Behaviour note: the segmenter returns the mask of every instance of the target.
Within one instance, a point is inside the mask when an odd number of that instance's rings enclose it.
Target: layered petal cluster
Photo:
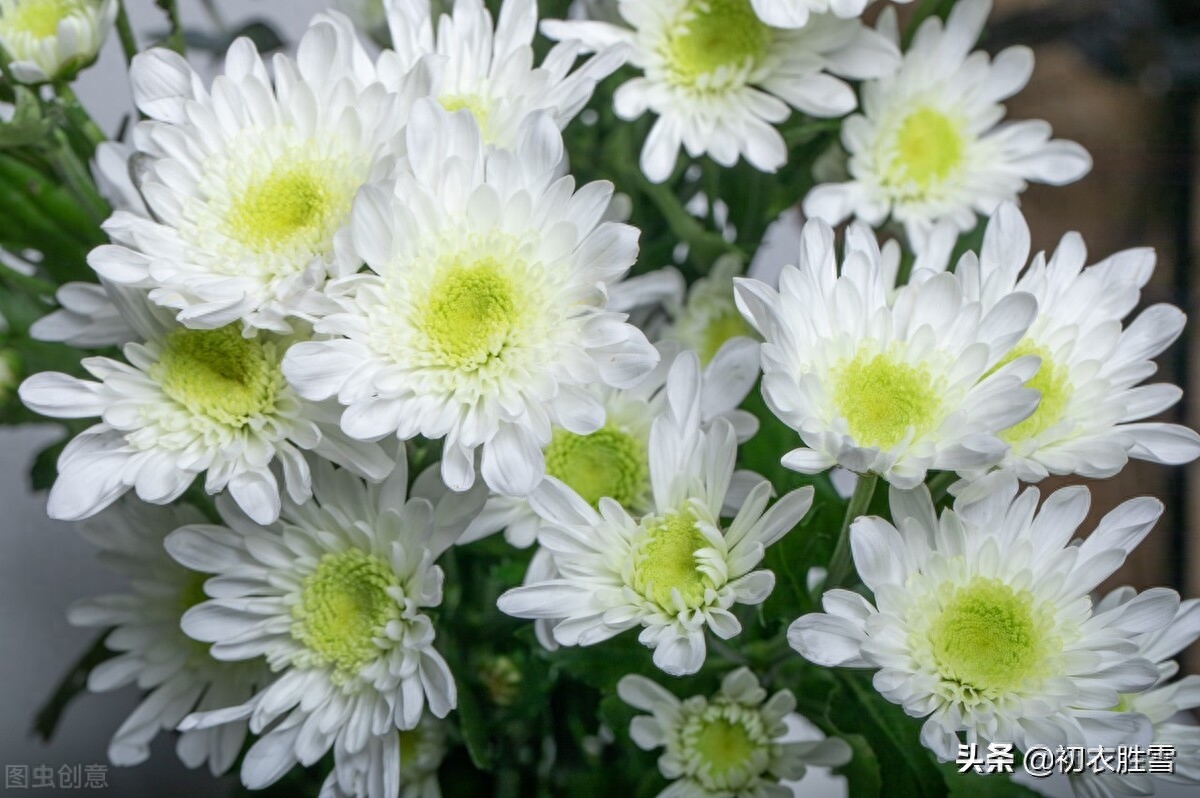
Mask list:
[[[733,426],[718,418],[705,431],[700,427],[699,364],[693,352],[678,358],[667,380],[667,408],[653,423],[650,438],[649,465],[653,504],[648,512],[635,516],[610,498],[601,498],[596,510],[562,482],[549,477],[530,497],[530,505],[545,522],[538,539],[553,560],[540,566],[547,578],[507,591],[497,602],[502,611],[519,618],[554,619],[553,638],[560,645],[593,645],[634,627],[643,627],[639,640],[654,650],[654,664],[673,675],[694,673],[705,663],[705,629],[725,640],[739,634],[742,626],[731,610],[734,604],[760,604],[774,588],[774,575],[767,569],[756,570],[769,546],[795,527],[811,506],[813,491],[809,486],[792,491],[766,510],[773,487],[765,478],[755,483],[730,524],[720,521],[734,472],[737,444]]]
[[[180,526],[203,521],[202,513],[187,505],[159,508],[126,499],[80,527],[81,534],[100,549],[100,562],[129,580],[129,591],[81,600],[71,606],[67,616],[72,624],[109,630],[103,645],[117,654],[93,668],[88,675],[88,688],[95,692],[104,692],[136,684],[146,695],[116,732],[108,748],[108,759],[117,766],[139,765],[150,757],[150,744],[162,731],[172,732],[188,713],[209,711],[245,701],[270,680],[270,671],[263,659],[233,663],[217,661],[180,630],[180,619],[185,612],[206,598],[201,586],[205,576],[182,567],[169,557],[163,547],[163,536]],[[176,744],[177,755],[187,767],[195,768],[207,763],[212,775],[223,775],[233,764],[247,737],[247,724],[233,723],[220,729],[199,729],[181,733]]]
[[[1171,384],[1140,384],[1158,370],[1152,359],[1173,344],[1183,330],[1186,316],[1178,307],[1163,303],[1144,309],[1125,327],[1122,322],[1140,302],[1142,290],[1154,271],[1155,255],[1149,248],[1121,251],[1085,269],[1087,250],[1079,233],[1066,234],[1049,260],[1040,252],[1029,262],[1030,234],[1026,221],[1014,205],[1006,204],[990,219],[980,254],[967,253],[955,268],[968,294],[990,309],[1016,291],[1036,296],[1039,315],[1008,358],[1035,354],[1042,362],[1028,386],[1042,394],[1037,410],[1030,417],[1000,434],[1011,447],[1000,465],[1029,483],[1053,474],[1105,478],[1118,474],[1130,457],[1167,465],[1180,465],[1200,457],[1200,434],[1182,425],[1143,421],[1177,404],[1183,391]]]
[[[227,490],[243,511],[260,523],[272,523],[279,515],[281,487],[297,503],[310,497],[310,470],[302,452],[308,449],[374,480],[383,480],[394,464],[378,445],[349,439],[339,429],[335,410],[302,400],[282,377],[281,362],[291,338],[264,333],[247,339],[236,324],[208,331],[179,327],[165,310],[147,302],[145,292],[111,285],[100,291],[65,287],[58,293],[67,306],[39,323],[38,334],[63,341],[110,331],[115,343],[130,329],[142,340],[123,346],[124,361],[103,357],[84,358],[82,365],[96,381],[46,371],[25,379],[18,392],[28,408],[51,418],[101,418],[99,422],[70,441],[58,460],[58,477],[50,492],[48,514],[56,519],[77,520],[97,513],[131,489],[145,502],[167,505],[179,498],[202,472],[206,491],[211,494]],[[109,324],[118,315],[124,324]]]
[[[347,225],[352,201],[360,186],[388,177],[393,171],[392,145],[413,97],[428,92],[428,75],[418,68],[390,92],[375,80],[375,69],[345,16],[335,13],[319,15],[301,39],[295,60],[278,54],[273,61],[274,81],[250,39],[238,39],[229,49],[223,71],[209,91],[182,56],[159,48],[135,57],[130,74],[137,106],[149,118],[134,130],[141,190],[151,217],[118,209],[103,227],[115,243],[94,249],[88,262],[104,279],[149,290],[152,301],[177,310],[180,321],[190,327],[212,329],[233,323],[285,333],[290,331],[289,316],[313,317],[323,310],[317,292],[327,278],[354,273],[361,264],[349,246]]]
[[[1179,671],[1179,664],[1172,658],[1200,639],[1200,600],[1182,601],[1173,619],[1163,628],[1138,635],[1135,639],[1141,656],[1157,665],[1160,677],[1151,687],[1140,693],[1122,696],[1120,709],[1145,715],[1153,726],[1150,744],[1165,746],[1174,752],[1172,772],[1151,774],[1111,770],[1095,773],[1088,771],[1070,777],[1077,798],[1117,798],[1121,796],[1146,796],[1156,794],[1156,779],[1176,784],[1200,785],[1200,726],[1180,720],[1200,706],[1200,676],[1192,675],[1172,681]],[[1122,587],[1105,596],[1097,605],[1097,612],[1120,607],[1136,599],[1137,594],[1132,588]]]
[[[475,118],[486,144],[512,148],[523,120],[533,112],[546,112],[561,131],[586,106],[597,84],[622,65],[626,54],[619,46],[604,47],[577,69],[573,68],[585,48],[577,41],[560,42],[549,51],[540,66],[534,66],[533,41],[537,24],[537,0],[504,0],[495,21],[482,0],[456,0],[450,12],[435,20],[431,0],[384,0],[392,47],[381,55],[378,65],[381,80],[390,87],[401,82],[419,61],[427,60],[432,79],[430,94],[448,111],[469,110]]]
[[[806,25],[811,15],[816,14],[831,13],[841,18],[849,19],[860,17],[870,0],[751,0],[752,5],[760,18],[769,25],[780,28],[797,28]],[[912,0],[894,0],[894,2],[906,3]]]
[[[7,68],[15,81],[27,84],[41,84],[53,81],[71,81],[78,71],[93,63],[112,28],[118,12],[118,0],[0,0],[0,42],[9,59]]]
[[[875,689],[914,717],[926,717],[920,738],[942,761],[956,758],[963,731],[967,744],[1014,743],[1019,750],[1031,744],[1107,746],[1147,740],[1150,725],[1144,716],[1118,708],[1121,695],[1146,689],[1160,678],[1159,670],[1136,641],[1136,636],[1160,630],[1176,616],[1180,597],[1170,589],[1151,589],[1117,606],[1105,603],[1094,607],[1089,593],[1118,568],[1163,512],[1161,502],[1147,498],[1130,500],[1109,513],[1083,542],[1070,540],[1088,513],[1091,499],[1086,487],[1065,488],[1049,496],[1039,510],[1037,489],[1021,491],[1012,475],[1000,472],[975,483],[938,517],[925,486],[912,491],[891,490],[892,523],[876,517],[861,517],[851,526],[850,539],[856,568],[874,600],[848,590],[834,589],[823,595],[824,612],[802,616],[789,627],[789,643],[807,659],[821,666],[875,668]]]
[[[593,52],[624,43],[629,49],[629,62],[644,73],[620,86],[614,98],[614,110],[622,119],[635,120],[650,110],[659,116],[642,149],[641,170],[654,182],[664,182],[673,172],[681,147],[692,157],[707,155],[721,165],[731,166],[742,158],[761,171],[774,172],[786,162],[787,146],[775,125],[785,120],[794,109],[814,117],[839,117],[858,107],[854,91],[842,78],[858,80],[881,77],[895,70],[900,55],[896,46],[859,22],[825,14],[812,16],[802,28],[777,29],[760,18],[750,0],[664,0],[652,3],[618,0],[623,25],[595,20],[546,20],[541,30],[553,40],[577,40]]]
[[[415,729],[372,738],[361,752],[344,757],[325,780],[318,798],[359,798],[378,795],[384,798],[442,798],[437,773],[447,753],[446,722],[425,713]],[[398,781],[385,781],[398,775]]]
[[[1057,186],[1082,178],[1091,169],[1091,157],[1076,143],[1051,139],[1051,126],[1043,121],[1001,122],[1005,113],[1001,102],[1024,88],[1033,70],[1034,57],[1028,47],[1010,47],[991,59],[985,51],[973,51],[991,8],[991,0],[964,0],[955,4],[945,24],[935,16],[922,23],[898,71],[861,85],[862,110],[843,123],[841,138],[849,157],[850,181],[818,185],[804,198],[804,214],[836,224],[852,216],[877,228],[889,218],[904,225],[912,248],[920,252],[934,222],[948,218],[964,233],[976,227],[976,213],[990,215],[1001,201],[1016,199],[1030,181]],[[894,14],[890,9],[881,17],[880,30],[893,41],[900,40]]]
[[[666,409],[666,378],[681,351],[671,341],[656,344],[662,360],[638,386],[624,390],[601,385],[592,391],[604,404],[606,421],[602,428],[585,436],[556,427],[549,445],[543,449],[547,476],[559,480],[595,508],[601,498],[608,497],[634,516],[647,512],[653,504],[649,459],[651,424]],[[739,407],[757,380],[759,358],[756,343],[744,341],[728,346],[702,371],[699,392],[702,426],[706,428],[717,418],[724,418],[734,427],[739,443],[747,441],[758,429],[758,419]],[[460,543],[468,543],[501,530],[510,544],[523,548],[533,545],[542,522],[526,499],[496,495],[490,497],[482,513],[472,522]],[[735,472],[734,502],[745,498],[745,490],[738,489],[747,477]]]
[[[693,696],[683,701],[653,681],[638,675],[625,676],[618,684],[618,694],[625,703],[651,714],[634,717],[629,732],[635,743],[644,750],[665,749],[657,763],[663,776],[672,782],[658,798],[792,798],[793,790],[779,782],[802,779],[807,765],[838,766],[849,762],[852,749],[842,740],[834,738],[800,742],[783,742],[789,731],[785,719],[796,707],[794,695],[786,689],[769,696],[749,668],[740,668],[726,675],[714,696]]]
[[[407,499],[407,468],[401,464],[383,485],[369,485],[345,471],[320,462],[314,466],[314,500],[304,504],[287,502],[280,522],[267,528],[255,525],[228,502],[217,502],[226,526],[192,525],[174,531],[165,542],[170,555],[188,567],[214,575],[204,585],[210,598],[184,614],[182,628],[191,637],[210,644],[215,659],[237,661],[265,657],[278,677],[244,704],[188,716],[180,728],[199,729],[246,721],[259,738],[246,754],[240,775],[247,786],[256,790],[276,781],[296,764],[311,766],[333,749],[337,784],[368,784],[368,798],[395,797],[403,766],[396,732],[415,729],[426,710],[441,719],[455,706],[457,693],[452,673],[434,646],[435,631],[426,610],[441,603],[443,574],[434,561],[461,533],[484,499],[483,491],[450,495],[431,471],[419,476]]]
[[[294,345],[284,361],[284,370],[301,395],[316,400],[335,396],[346,407],[340,423],[348,434],[364,440],[385,437],[444,439],[442,475],[452,490],[464,490],[476,481],[475,451],[482,448],[481,473],[490,488],[509,496],[527,495],[545,474],[544,449],[551,444],[556,426],[579,436],[594,433],[605,425],[605,407],[590,386],[633,387],[654,367],[659,355],[641,332],[606,307],[608,286],[618,282],[636,259],[638,231],[626,225],[600,222],[612,194],[611,184],[596,182],[576,190],[572,177],[558,177],[564,149],[559,131],[545,114],[531,115],[522,126],[515,150],[486,148],[474,118],[464,111],[450,115],[429,99],[415,107],[407,132],[408,158],[413,171],[398,178],[393,190],[363,189],[354,205],[353,244],[373,272],[334,281],[328,291],[340,310],[319,321],[315,330],[337,338]]]
[[[735,288],[739,309],[762,336],[763,394],[772,412],[798,433],[805,446],[784,455],[783,465],[805,473],[817,473],[836,465],[858,473],[875,472],[897,487],[910,488],[922,482],[930,469],[960,471],[996,464],[1008,448],[997,434],[1030,415],[1039,395],[1021,384],[1036,371],[1037,357],[1020,357],[1001,365],[1035,318],[1037,307],[1033,297],[1017,291],[988,309],[969,297],[955,274],[930,274],[894,292],[872,232],[860,224],[851,226],[839,277],[832,230],[817,219],[804,228],[800,264],[782,270],[778,291],[756,280],[737,278]]]

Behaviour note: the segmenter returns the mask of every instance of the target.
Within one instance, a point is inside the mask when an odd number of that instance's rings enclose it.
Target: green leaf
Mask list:
[[[86,691],[88,675],[95,667],[117,655],[103,644],[110,630],[106,630],[98,636],[92,644],[65,675],[51,696],[37,713],[31,732],[44,742],[50,742],[68,705],[80,694]]]
[[[925,798],[943,798],[949,795],[946,782],[933,757],[919,741],[920,721],[905,714],[902,708],[888,701],[874,690],[870,674],[839,670],[834,672],[839,685],[830,699],[829,718],[838,729],[846,733],[861,735],[874,753],[881,774],[887,774],[887,791],[889,795],[910,795]]]
[[[950,798],[1038,798],[1038,793],[1016,782],[1008,774],[978,774],[973,772],[963,773],[958,772],[958,767],[953,763],[941,763],[939,767],[948,786]]]

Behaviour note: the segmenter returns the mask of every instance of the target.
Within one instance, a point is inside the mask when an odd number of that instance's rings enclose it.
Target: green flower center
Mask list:
[[[166,395],[196,415],[202,415],[227,426],[242,427],[252,418],[264,415],[273,409],[277,395],[285,384],[274,344],[243,337],[235,324],[214,330],[176,329],[167,336],[163,354],[150,372]]]
[[[763,722],[761,712],[736,703],[725,696],[719,696],[709,705],[690,713],[686,710],[680,738],[682,755],[688,775],[696,779],[704,789],[725,793],[741,791],[762,777],[770,765],[771,741]]]
[[[227,224],[234,239],[258,252],[272,251],[287,245],[300,243],[315,251],[349,210],[350,197],[341,197],[328,187],[317,164],[309,162],[294,163],[281,158],[282,164],[264,178],[250,185],[233,205],[227,218]]]
[[[959,588],[944,602],[941,613],[931,627],[930,638],[934,659],[943,677],[973,691],[992,694],[1010,692],[1044,669],[1049,646],[1044,618],[1035,611],[1032,595],[1027,591],[1018,591],[997,579],[977,577],[967,585]]]
[[[899,182],[912,182],[921,188],[927,188],[934,183],[944,181],[963,161],[964,140],[961,128],[940,112],[926,107],[910,114],[901,125],[897,136],[895,157],[891,169],[898,174]]]
[[[56,35],[59,23],[71,13],[83,10],[81,0],[18,0],[13,11],[4,18],[4,26],[16,33],[24,33],[36,39],[42,39]]]
[[[702,364],[706,365],[710,362],[722,345],[736,337],[756,337],[755,332],[744,319],[734,306],[723,310],[720,314],[713,318],[703,332],[701,344],[698,351]]]
[[[382,558],[354,548],[338,553],[325,555],[314,572],[304,580],[299,603],[293,609],[293,637],[315,654],[317,664],[332,666],[341,678],[351,678],[380,655],[380,647],[376,640],[383,637],[386,624],[400,617],[400,606],[387,590],[398,586],[394,572]]]
[[[488,258],[474,263],[457,265],[448,269],[435,283],[429,304],[421,318],[420,325],[445,365],[461,370],[474,370],[499,357],[521,322],[519,295],[512,282],[499,263]]]
[[[759,746],[751,737],[749,732],[741,722],[734,722],[721,718],[706,725],[700,733],[693,748],[709,765],[712,773],[723,773],[732,769],[744,766]]]
[[[646,491],[648,480],[647,450],[644,442],[609,424],[591,435],[577,435],[561,429],[555,429],[551,443],[545,450],[546,471],[569,486],[594,508],[601,497],[609,497],[628,509],[639,504]]]
[[[1001,438],[1010,443],[1027,440],[1036,437],[1059,422],[1063,417],[1073,392],[1069,377],[1069,369],[1054,362],[1045,350],[1026,337],[996,366],[996,370],[1022,356],[1035,355],[1041,358],[1041,364],[1038,370],[1026,385],[1042,394],[1039,403],[1031,416],[1001,433]]]
[[[468,110],[474,118],[485,143],[493,143],[488,123],[490,118],[488,103],[480,95],[444,95],[437,100],[446,112],[453,113],[460,110]]]
[[[631,585],[642,596],[664,608],[676,608],[672,598],[672,590],[678,591],[686,607],[695,608],[703,605],[706,589],[716,587],[710,578],[698,568],[697,551],[712,546],[700,531],[693,516],[688,511],[652,520],[635,549]]]
[[[870,355],[861,352],[838,372],[833,385],[834,400],[842,415],[846,418],[851,434],[860,445],[887,449],[901,442],[911,427],[918,437],[929,430],[937,423],[941,405],[932,377],[924,367],[899,362],[884,354]]]
[[[771,29],[759,19],[748,0],[696,0],[689,4],[667,44],[667,56],[674,80],[683,85],[695,85],[701,77],[715,72],[722,67],[738,69],[748,64],[754,64],[766,53],[772,41]]]

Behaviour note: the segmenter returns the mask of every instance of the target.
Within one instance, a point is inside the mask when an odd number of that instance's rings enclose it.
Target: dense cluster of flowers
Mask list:
[[[1177,778],[1200,782],[1198,734],[1173,716],[1200,703],[1195,676],[1176,681],[1172,657],[1200,634],[1197,605],[1164,588],[1091,596],[1148,534],[1164,508],[1149,497],[1124,502],[1077,541],[1091,502],[1087,487],[1020,488],[1049,476],[1112,477],[1132,458],[1176,466],[1200,457],[1200,435],[1152,418],[1182,398],[1175,385],[1143,384],[1185,323],[1179,308],[1156,304],[1126,323],[1155,267],[1152,251],[1129,249],[1090,266],[1078,234],[1030,260],[1030,231],[1015,202],[1029,181],[1065,185],[1089,172],[1089,154],[1036,120],[1002,124],[1002,101],[1024,87],[1034,67],[1030,50],[974,51],[991,2],[964,0],[918,23],[904,48],[894,7],[863,23],[866,0],[618,0],[576,3],[564,19],[539,20],[536,0],[456,0],[442,16],[428,0],[352,4],[362,28],[335,10],[315,16],[293,53],[265,61],[249,38],[234,40],[211,82],[171,48],[132,53],[129,76],[140,117],[128,143],[94,148],[95,184],[112,210],[80,281],[58,281],[54,309],[31,325],[33,338],[99,353],[23,379],[19,400],[42,417],[86,420],[60,454],[48,514],[78,522],[132,591],[78,602],[71,622],[105,629],[110,658],[89,673],[93,691],[135,684],[149,693],[111,741],[114,764],[140,763],[159,731],[178,731],[179,758],[265,789],[298,767],[323,766],[321,797],[437,797],[439,764],[462,741],[479,764],[479,692],[507,708],[529,661],[575,664],[636,628],[643,648],[613,649],[607,693],[647,716],[604,704],[595,758],[617,737],[660,755],[664,798],[786,797],[808,767],[851,767],[867,743],[847,744],[830,691],[809,698],[788,674],[867,667],[882,707],[925,720],[918,741],[944,763],[965,744],[1070,745],[1172,743],[1182,752]],[[630,205],[667,202],[673,236],[704,226],[675,191],[742,162],[764,174],[796,167],[789,130],[821,119],[846,176],[788,199],[807,214],[799,251],[780,271],[742,268],[754,251],[723,224],[684,242],[675,266],[645,262]],[[115,0],[0,0],[0,36],[13,80],[60,87],[94,57],[117,13]],[[570,132],[645,130],[638,164],[607,164],[619,181],[575,180]],[[520,660],[472,655],[468,624],[529,620],[540,647]],[[805,575],[788,566],[829,509],[847,520]],[[1079,794],[1149,794],[1146,779],[1077,778]],[[495,590],[476,608],[463,558],[485,550]],[[785,739],[798,707],[829,736],[805,742]],[[950,264],[951,244],[983,216],[983,241]],[[885,517],[867,514],[880,480],[888,484]],[[694,677],[689,699],[663,686],[665,677]],[[830,488],[833,471],[854,483],[848,505]],[[716,215],[727,199],[703,188],[700,203]]]

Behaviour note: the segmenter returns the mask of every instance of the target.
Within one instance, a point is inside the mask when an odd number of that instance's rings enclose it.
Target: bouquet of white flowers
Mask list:
[[[1177,678],[1173,657],[1200,636],[1200,604],[1166,588],[1093,594],[1152,530],[1164,506],[1152,497],[1125,501],[1089,530],[1086,485],[1038,494],[1044,477],[1111,478],[1132,458],[1177,466],[1200,456],[1200,436],[1183,426],[1146,420],[1180,401],[1177,386],[1145,383],[1185,324],[1179,308],[1156,304],[1126,323],[1156,265],[1152,250],[1126,250],[1090,266],[1081,237],[1068,233],[1052,255],[1030,255],[1031,233],[1015,202],[1028,183],[1069,184],[1090,171],[1089,154],[1039,121],[1005,121],[1004,102],[1031,78],[1030,49],[976,50],[991,0],[929,0],[905,12],[844,0],[483,0],[355,2],[315,16],[294,49],[265,60],[250,37],[232,41],[211,81],[190,64],[174,2],[158,0],[172,26],[162,45],[140,49],[120,0],[0,0],[1,92],[10,110],[0,128],[0,312],[8,320],[0,360],[6,422],[63,418],[68,440],[39,457],[34,476],[53,518],[75,521],[130,590],[76,603],[69,620],[103,631],[44,717],[49,727],[77,683],[99,692],[135,683],[146,695],[110,741],[112,765],[142,763],[158,734],[174,735],[184,765],[238,773],[244,788],[281,796],[774,798],[792,795],[809,765],[845,776],[850,796],[1033,795],[1007,773],[1065,770],[1078,796],[1151,795],[1158,778],[1200,783],[1200,730],[1174,717],[1200,704],[1200,677]],[[140,117],[110,141],[69,86],[115,27]],[[755,259],[771,222],[797,204],[809,220],[782,270]],[[1068,767],[1073,752],[1122,751],[1126,765]]]

